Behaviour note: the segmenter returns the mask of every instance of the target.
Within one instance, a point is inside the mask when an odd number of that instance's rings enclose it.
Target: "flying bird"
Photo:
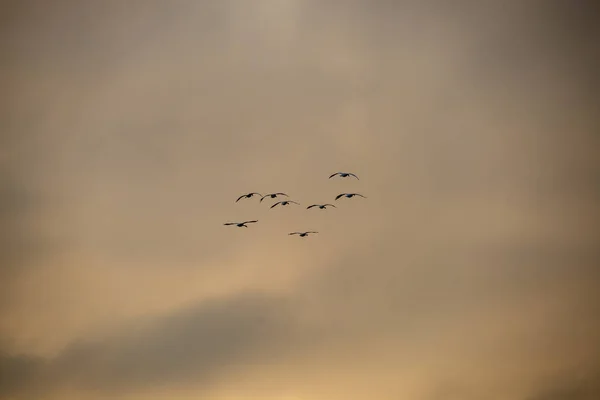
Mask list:
[[[275,198],[279,195],[283,195],[284,196],[289,197],[288,195],[284,193],[278,192],[279,193],[275,193],[267,194],[261,197],[260,201],[261,203],[264,199],[265,198],[269,197],[271,198]]]
[[[240,196],[236,201],[237,202],[243,198],[251,198],[255,195],[262,196],[261,194],[256,192],[252,192],[252,193],[245,194]]]
[[[335,200],[337,200],[342,197],[344,196],[348,198],[351,198],[355,196],[359,196],[365,198],[367,198],[366,197],[360,194],[356,193],[344,193],[337,195],[335,198]]]
[[[299,203],[292,201],[287,200],[285,201],[280,201],[272,205],[270,208],[272,208],[280,204],[283,206],[285,206],[291,203],[293,203],[299,205]]]
[[[317,233],[319,232],[312,231],[308,231],[306,232],[295,232],[287,234],[289,235],[294,235],[296,234],[300,236],[301,237],[305,237],[312,233]]]
[[[343,178],[345,178],[349,176],[353,176],[354,177],[358,180],[359,179],[356,175],[352,173],[342,172],[337,172],[328,177],[330,179],[335,176],[338,175]]]
[[[327,206],[330,206],[336,208],[336,206],[332,204],[314,204],[307,207],[307,209],[309,209],[313,207],[318,207],[320,209],[326,209]]]
[[[255,223],[259,221],[257,220],[251,220],[253,221],[237,222],[230,222],[223,224],[226,225],[234,225],[238,227],[249,227],[245,224],[251,223]]]

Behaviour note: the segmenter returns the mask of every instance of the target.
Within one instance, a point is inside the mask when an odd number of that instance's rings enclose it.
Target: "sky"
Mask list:
[[[245,0],[185,1],[134,0],[78,1],[6,0],[0,14],[0,268],[0,399],[245,400],[397,400],[588,400],[600,398],[600,268],[600,146],[598,26],[593,2],[523,1],[401,1]],[[284,192],[301,204],[269,209],[274,200],[234,199],[251,192]],[[222,225],[226,222],[259,219],[247,229]],[[327,178],[337,171],[355,172],[359,178]],[[342,192],[358,192],[368,197],[334,200]],[[304,239],[287,233],[308,229],[320,232]],[[306,210],[306,205],[329,202],[338,208]]]

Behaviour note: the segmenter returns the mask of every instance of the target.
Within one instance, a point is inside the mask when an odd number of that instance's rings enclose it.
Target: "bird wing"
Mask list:
[[[309,232],[304,232],[307,233],[319,233],[315,231],[307,231]]]
[[[300,234],[300,232],[292,232],[294,233],[289,233],[288,235]]]
[[[251,195],[255,194],[259,196],[263,196],[259,193],[257,192],[253,192],[248,194],[253,194]]]
[[[264,199],[265,198],[271,195],[269,194],[265,194],[267,195],[261,196],[260,202],[262,202]]]
[[[366,198],[366,196],[364,196],[358,193],[353,194],[361,197]]]
[[[335,173],[330,176],[329,175],[329,179],[330,179],[335,176],[341,173],[339,172],[337,172]]]
[[[335,208],[337,208],[335,205],[331,204],[326,204],[323,206],[331,206]]]
[[[277,195],[283,195],[287,197],[289,197],[287,194],[279,192],[280,193],[274,193]]]
[[[233,223],[229,222],[231,223],[226,223],[223,225],[237,225],[237,223]]]
[[[272,205],[270,208],[272,208],[281,203],[283,202],[280,202],[282,201],[278,202]]]
[[[347,194],[343,193],[338,195],[335,197],[335,200],[337,200],[341,197]]]
[[[242,195],[235,201],[237,202],[241,199],[247,196],[248,195]]]
[[[359,180],[358,176],[352,173],[349,173],[349,175],[353,176],[358,180]]]
[[[293,201],[289,201],[289,203],[293,203],[299,205],[300,205],[300,203]]]
[[[306,208],[309,209],[318,205],[315,204],[313,205],[311,205]]]
[[[259,221],[257,220],[253,220],[251,221],[247,221],[243,222],[244,224],[251,223],[255,223]]]

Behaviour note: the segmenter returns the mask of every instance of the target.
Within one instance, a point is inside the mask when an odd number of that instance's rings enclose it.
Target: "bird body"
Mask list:
[[[262,202],[265,198],[269,197],[272,198],[276,198],[278,196],[284,196],[289,197],[288,195],[284,193],[278,192],[279,193],[275,193],[267,194],[261,197],[260,202]]]
[[[314,204],[307,207],[307,209],[309,209],[313,207],[318,207],[320,209],[326,209],[327,206],[330,206],[336,208],[336,206],[332,204]]]
[[[279,204],[282,204],[280,205],[285,206],[291,203],[293,203],[298,205],[300,204],[294,201],[288,200],[284,200],[286,201],[280,201],[272,205],[270,208],[273,208]]]
[[[337,200],[342,197],[351,198],[355,196],[359,196],[365,198],[367,198],[366,197],[358,193],[343,193],[336,196],[335,200]]]
[[[250,192],[252,193],[245,194],[240,196],[236,201],[237,202],[243,198],[251,198],[255,195],[261,196],[261,194],[256,192]]]
[[[296,234],[300,236],[301,237],[305,237],[312,233],[317,234],[315,233],[319,233],[315,231],[309,231],[305,232],[295,232],[287,234],[289,235],[296,235]]]
[[[337,172],[328,177],[330,179],[335,176],[338,175],[343,178],[345,178],[351,176],[355,177],[358,181],[359,179],[355,174],[346,172]]]
[[[251,223],[255,223],[259,221],[257,220],[251,220],[253,221],[235,222],[230,222],[223,224],[226,225],[234,225],[238,227],[249,227],[245,224]]]

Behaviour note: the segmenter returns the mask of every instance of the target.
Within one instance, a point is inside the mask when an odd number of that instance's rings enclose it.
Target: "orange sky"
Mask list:
[[[594,21],[583,5],[575,11],[544,1],[463,2],[268,0],[183,1],[136,0],[91,2],[4,1],[0,36],[2,96],[0,158],[0,399],[114,399],[433,400],[591,400],[600,397],[598,291],[599,277],[600,170]],[[302,206],[268,208],[274,201],[234,200],[249,191],[287,193]],[[247,229],[222,226],[225,221],[259,219]],[[326,179],[335,171],[354,171],[361,179]],[[338,207],[324,211],[304,207],[317,202],[335,202]],[[303,239],[286,233],[313,229],[320,233]],[[368,197],[332,200],[346,190]]]

